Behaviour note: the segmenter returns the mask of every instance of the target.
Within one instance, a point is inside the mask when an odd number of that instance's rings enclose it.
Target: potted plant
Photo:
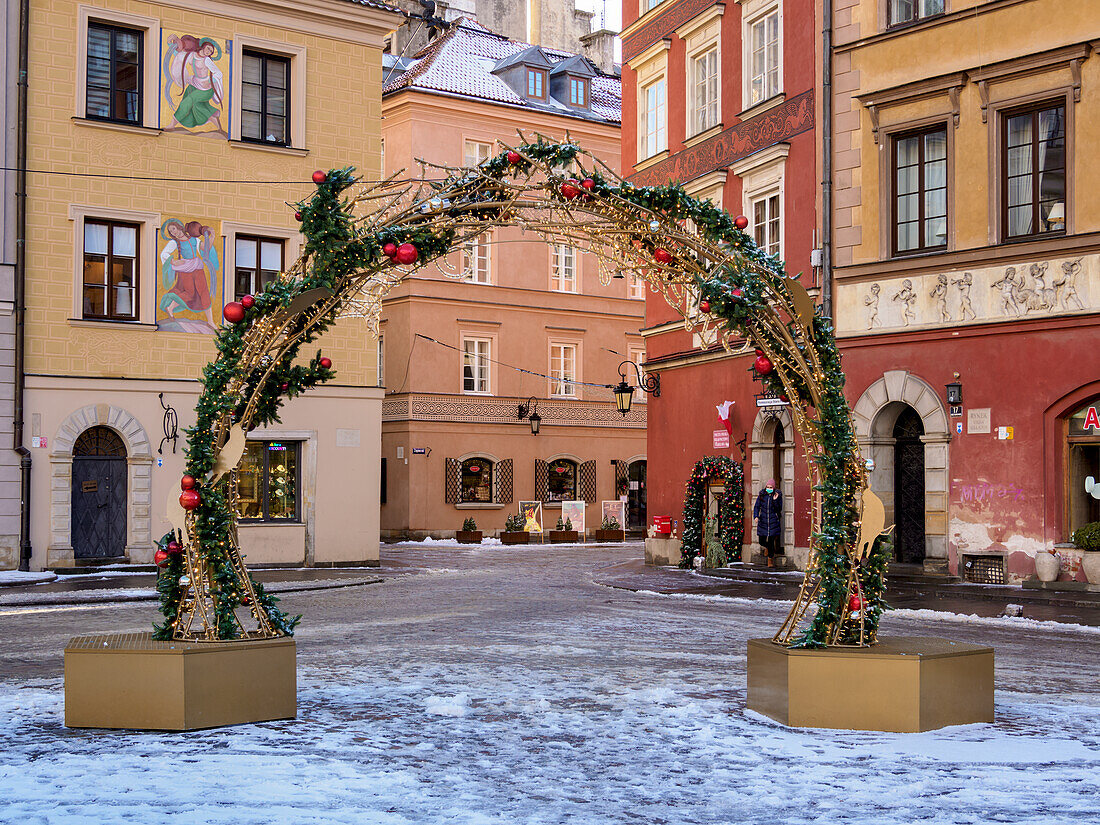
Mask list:
[[[503,545],[511,545],[528,544],[530,539],[530,534],[523,529],[524,525],[524,518],[517,513],[508,516],[505,522],[505,526],[504,531],[500,533],[500,538]]]
[[[578,541],[578,532],[574,530],[570,519],[564,520],[559,516],[555,529],[549,532],[551,543],[574,543]]]
[[[456,538],[458,542],[468,544],[479,544],[482,539],[482,533],[477,527],[475,520],[472,518],[465,518],[462,530],[456,532]]]
[[[1082,551],[1082,562],[1081,566],[1089,583],[1095,585],[1100,584],[1100,522],[1092,522],[1074,531],[1071,538],[1075,546]]]
[[[1058,554],[1044,549],[1039,551],[1035,557],[1035,563],[1036,575],[1039,581],[1044,582],[1052,582],[1058,579],[1060,572],[1061,564],[1061,560]]]
[[[625,541],[625,531],[620,525],[615,517],[611,516],[604,518],[600,528],[596,532],[596,540],[600,542],[620,542]]]

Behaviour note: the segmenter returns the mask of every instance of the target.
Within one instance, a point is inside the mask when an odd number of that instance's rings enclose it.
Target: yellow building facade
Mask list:
[[[384,39],[402,19],[382,4],[344,0],[305,0],[240,3],[197,0],[152,2],[55,0],[31,5],[26,371],[26,441],[32,455],[32,569],[152,559],[155,540],[168,530],[164,503],[177,492],[202,368],[215,354],[212,334],[225,303],[255,291],[296,260],[301,242],[291,204],[312,195],[312,171],[354,164],[366,178],[377,178],[380,169],[381,51]],[[280,424],[252,433],[242,469],[242,544],[251,564],[377,563],[381,407],[376,344],[362,321],[345,320],[317,344],[338,370],[336,380],[286,404]]]
[[[1082,578],[1073,531],[1100,518],[1100,500],[1090,495],[1092,477],[1100,475],[1100,427],[1089,427],[1088,410],[1100,402],[1100,362],[1095,345],[1100,327],[1100,205],[1093,196],[1100,172],[1092,157],[1100,130],[1100,6],[1071,0],[837,0],[833,60],[833,303],[858,438],[873,466],[870,484],[885,502],[899,560],[977,581],[1001,583],[1035,576],[1037,554],[1055,550],[1062,555],[1062,579]]]

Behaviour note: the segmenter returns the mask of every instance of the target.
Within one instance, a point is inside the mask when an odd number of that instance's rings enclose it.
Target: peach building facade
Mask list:
[[[297,258],[300,240],[290,203],[311,195],[311,171],[353,164],[370,178],[379,172],[381,45],[401,18],[380,3],[316,0],[256,4],[121,0],[53,0],[32,5],[29,155],[30,175],[27,268],[27,445],[32,453],[32,569],[152,560],[155,540],[168,530],[164,503],[178,492],[188,426],[224,303],[256,290]],[[251,564],[377,563],[381,403],[375,342],[361,322],[342,322],[320,344],[339,372],[333,384],[287,403],[281,423],[252,433],[242,469],[242,543]],[[355,77],[355,106],[347,101]]]
[[[450,536],[471,516],[486,536],[499,532],[520,501],[541,501],[549,528],[556,523],[563,499],[585,500],[588,533],[600,527],[601,502],[626,497],[632,525],[645,524],[646,403],[642,397],[625,418],[616,410],[609,384],[618,384],[621,361],[643,362],[644,289],[621,278],[602,284],[594,256],[567,245],[552,244],[514,228],[499,228],[441,265],[422,268],[386,298],[383,314],[383,453],[385,496],[381,510],[381,534],[392,537]],[[463,20],[414,60],[394,65],[382,99],[385,174],[418,171],[417,158],[451,166],[473,163],[517,140],[517,130],[563,139],[567,136],[619,170],[619,82],[582,58],[516,43]],[[529,418],[519,418],[521,404],[541,417],[541,430],[534,436]],[[459,64],[481,67],[472,80],[451,71]],[[637,385],[637,377],[628,365],[628,380]]]

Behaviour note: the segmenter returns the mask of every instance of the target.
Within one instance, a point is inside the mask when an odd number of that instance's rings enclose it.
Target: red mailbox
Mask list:
[[[653,516],[653,526],[657,534],[666,536],[671,534],[671,516]]]

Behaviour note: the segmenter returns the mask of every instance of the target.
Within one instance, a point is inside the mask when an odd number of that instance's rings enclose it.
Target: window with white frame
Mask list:
[[[568,244],[553,244],[552,251],[551,289],[560,292],[577,292],[576,261],[576,249]]]
[[[476,166],[490,157],[492,150],[492,145],[489,143],[467,140],[464,143],[464,165],[469,166]]]
[[[692,94],[690,101],[692,108],[691,134],[701,133],[717,125],[719,121],[719,72],[718,49],[717,45],[691,58]]]
[[[634,396],[634,401],[645,402],[647,394],[640,388],[643,382],[646,374],[643,368],[645,360],[645,348],[642,346],[628,346],[628,359],[633,362],[638,369],[638,373],[640,377],[639,386],[635,389]]]
[[[490,247],[487,234],[482,234],[463,243],[462,248],[462,270],[465,280],[469,282],[487,284],[491,283],[490,252]]]
[[[781,248],[781,200],[778,192],[773,192],[761,197],[755,198],[752,202],[753,237],[757,246],[769,255],[775,256],[780,254]]]
[[[551,396],[576,397],[576,354],[577,348],[575,344],[561,343],[551,343],[550,352]]]
[[[745,42],[749,44],[747,52],[747,72],[748,86],[745,104],[747,108],[776,96],[781,90],[781,16],[778,4],[773,3],[760,6],[762,11],[747,21],[746,25]]]
[[[632,274],[629,278],[629,288],[628,297],[632,299],[644,299],[646,292],[646,284],[643,278]]]
[[[640,109],[642,114],[641,145],[641,153],[643,157],[650,157],[664,151],[667,147],[666,81],[663,77],[641,88],[641,104]]]
[[[490,394],[490,374],[491,340],[480,338],[463,338],[462,370],[462,387],[464,393],[477,394]]]
[[[647,11],[651,10],[661,3],[663,0],[643,0],[643,11]]]
[[[380,387],[384,387],[384,334],[379,334],[377,341],[377,370],[376,368],[377,379],[376,384]]]

